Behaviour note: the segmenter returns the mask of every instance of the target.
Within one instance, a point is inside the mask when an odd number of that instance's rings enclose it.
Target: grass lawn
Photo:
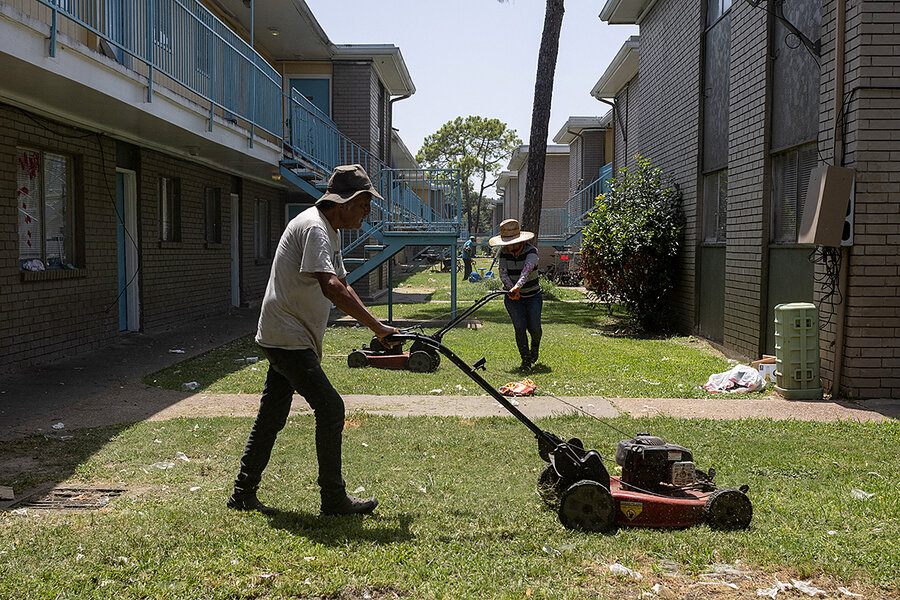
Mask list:
[[[648,431],[691,448],[700,468],[715,467],[720,485],[749,484],[755,515],[748,531],[720,532],[701,526],[683,530],[622,530],[608,536],[567,531],[537,497],[534,484],[542,464],[528,431],[514,419],[404,418],[351,415],[345,428],[344,457],[349,490],[378,495],[383,502],[372,518],[317,517],[312,418],[292,417],[279,439],[259,497],[284,511],[274,517],[228,511],[223,504],[252,420],[227,418],[142,422],[129,427],[74,431],[71,439],[37,437],[5,443],[0,448],[0,484],[20,489],[45,481],[121,486],[129,491],[100,511],[0,513],[0,599],[90,599],[485,598],[757,598],[756,591],[796,577],[841,598],[840,586],[870,598],[900,598],[900,474],[897,457],[900,427],[897,423],[726,421],[620,417],[611,423],[627,432]],[[591,419],[562,417],[540,421],[541,426],[564,437],[576,435],[609,457],[622,435]],[[643,573],[640,580],[617,577],[608,568],[617,562]],[[796,590],[778,593],[778,598],[806,598]],[[873,496],[855,499],[854,488]]]
[[[479,329],[454,329],[443,337],[444,344],[470,364],[482,357],[487,357],[485,378],[497,386],[527,376],[536,382],[539,394],[617,397],[710,397],[702,387],[709,375],[728,370],[732,365],[703,341],[689,336],[651,339],[624,336],[623,316],[578,300],[584,297],[577,289],[547,287],[542,315],[543,337],[540,362],[528,375],[517,371],[520,362],[513,330],[501,297],[491,301],[472,315],[483,323]],[[323,367],[337,389],[344,394],[420,394],[453,395],[482,394],[482,390],[446,359],[435,373],[418,373],[370,368],[349,369],[346,354],[369,343],[372,336],[367,328],[338,326],[329,328],[325,338]],[[236,361],[251,356],[263,358],[251,335],[191,361],[187,361],[144,378],[147,384],[179,390],[184,382],[198,381],[201,391],[220,393],[261,393],[268,364],[264,359],[254,365]],[[425,271],[394,280],[397,292],[393,313],[395,319],[449,319],[449,274]],[[490,284],[461,282],[459,286],[460,311],[491,289]],[[371,309],[380,318],[387,318],[387,306],[378,304]],[[425,324],[424,331],[429,334],[439,328]]]

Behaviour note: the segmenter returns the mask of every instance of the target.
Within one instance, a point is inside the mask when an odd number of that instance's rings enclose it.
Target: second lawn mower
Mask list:
[[[408,352],[404,352],[403,347],[404,340],[400,340],[392,347],[388,348],[374,336],[368,345],[360,349],[353,349],[348,356],[348,367],[353,368],[372,367],[386,369],[404,369],[416,372],[434,372],[440,364],[440,353],[433,346],[414,340]],[[427,338],[440,342],[444,334],[493,298],[507,294],[503,289],[489,293],[478,300],[439,330]],[[401,329],[402,334],[410,333],[413,328]]]

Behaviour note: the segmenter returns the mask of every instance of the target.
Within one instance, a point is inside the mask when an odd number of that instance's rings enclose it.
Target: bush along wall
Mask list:
[[[582,248],[582,270],[586,288],[594,292],[601,301],[624,303],[634,326],[645,333],[664,333],[672,329],[672,312],[669,301],[678,271],[678,253],[681,245],[684,223],[680,192],[677,185],[651,164],[649,159],[638,156],[632,170],[622,168],[611,182],[609,192],[598,197],[584,230]]]

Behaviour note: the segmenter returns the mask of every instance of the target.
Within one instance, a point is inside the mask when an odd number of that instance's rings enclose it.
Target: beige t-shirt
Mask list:
[[[332,304],[323,294],[315,273],[331,273],[342,279],[347,276],[342,258],[339,232],[334,229],[317,207],[313,206],[301,213],[289,222],[278,243],[261,309],[256,340],[260,346],[293,350],[302,349],[314,349],[321,360],[323,352],[323,340]]]

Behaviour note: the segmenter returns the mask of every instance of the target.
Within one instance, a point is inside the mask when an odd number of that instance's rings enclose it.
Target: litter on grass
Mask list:
[[[613,574],[622,577],[629,577],[638,580],[643,578],[642,574],[627,567],[618,563],[614,563],[609,566],[609,571]]]
[[[867,500],[875,495],[875,493],[869,493],[859,489],[855,488],[851,490],[851,498],[859,500]]]
[[[51,427],[55,430],[60,430],[64,428],[65,427],[64,423],[60,422],[59,422],[55,424]]]
[[[710,375],[707,382],[703,388],[710,392],[751,392],[761,390],[765,388],[765,382],[758,370],[746,365],[739,364],[728,371],[716,374]]]

